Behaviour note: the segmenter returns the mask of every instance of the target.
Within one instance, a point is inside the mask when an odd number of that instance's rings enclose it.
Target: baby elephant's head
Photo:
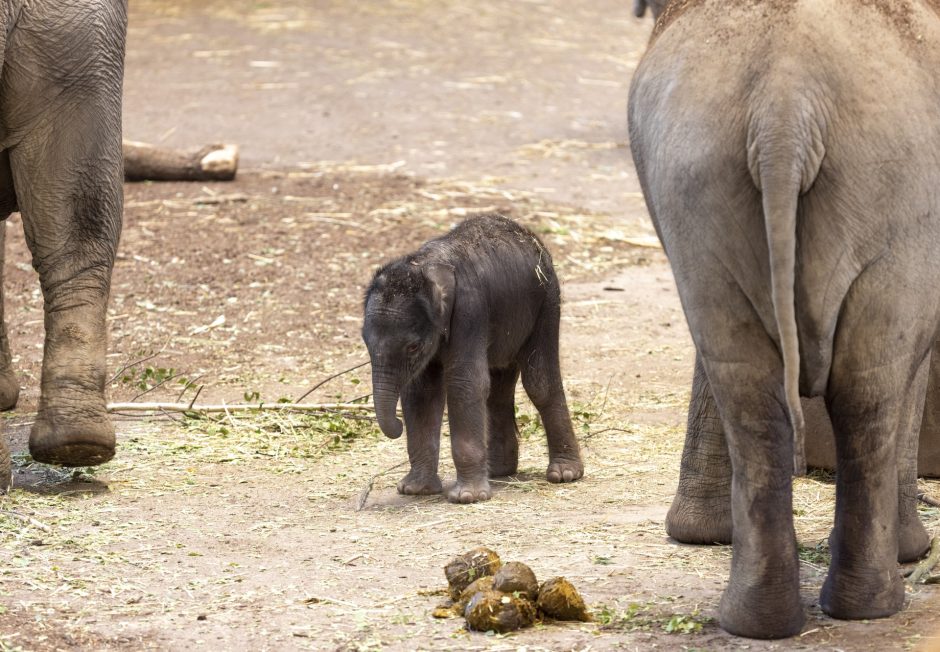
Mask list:
[[[372,362],[373,395],[378,422],[383,433],[390,438],[398,438],[402,433],[402,424],[396,417],[396,409],[402,389],[426,367],[437,352],[442,341],[447,339],[454,302],[456,281],[453,267],[442,263],[422,263],[406,258],[389,264],[376,273],[366,293],[362,334]]]

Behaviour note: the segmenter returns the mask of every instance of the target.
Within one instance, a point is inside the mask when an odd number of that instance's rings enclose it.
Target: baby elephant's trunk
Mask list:
[[[403,425],[396,415],[399,393],[398,388],[389,381],[378,378],[373,373],[373,393],[377,419],[382,432],[388,437],[394,439],[400,437],[403,431]]]

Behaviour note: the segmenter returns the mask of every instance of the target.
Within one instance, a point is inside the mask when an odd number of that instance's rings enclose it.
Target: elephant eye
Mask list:
[[[406,351],[408,354],[413,354],[417,352],[420,347],[421,346],[417,343],[412,343],[408,345],[407,344]]]

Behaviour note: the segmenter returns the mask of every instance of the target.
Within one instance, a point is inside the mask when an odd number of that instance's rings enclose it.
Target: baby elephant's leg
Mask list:
[[[538,410],[546,431],[549,451],[549,464],[547,470],[547,480],[555,483],[575,481],[583,476],[583,468],[578,443],[574,435],[561,377],[559,355],[559,330],[560,306],[545,304],[541,312],[535,329],[523,350],[520,360],[522,380],[526,392]]]
[[[490,392],[487,404],[488,418],[487,446],[489,477],[507,476],[517,473],[519,449],[518,432],[515,416],[515,405],[514,401],[515,389],[519,376],[519,369],[514,366],[507,369],[490,369]]]
[[[422,495],[442,493],[442,485],[438,472],[440,444],[440,436],[445,396],[441,366],[433,363],[407,386],[402,393],[402,404],[406,427],[408,455],[411,466],[410,471],[397,485],[399,493],[413,495]]]
[[[447,491],[447,497],[451,502],[471,503],[489,499],[492,495],[487,472],[487,443],[486,439],[487,415],[487,402],[489,394],[490,378],[485,352],[470,350],[464,359],[455,361],[450,368],[447,380],[447,403],[450,426],[452,452],[457,478],[455,485]]]

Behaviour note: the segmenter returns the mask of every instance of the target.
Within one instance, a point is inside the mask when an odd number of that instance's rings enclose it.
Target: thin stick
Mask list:
[[[917,566],[908,578],[908,581],[912,584],[916,584],[929,574],[932,569],[940,562],[940,537],[935,536],[931,541],[930,553],[926,559]]]
[[[334,374],[321,381],[312,388],[296,399],[295,403],[299,403],[316,390],[331,380],[371,363],[367,360],[352,367]]]
[[[44,531],[51,531],[51,527],[44,523],[27,515],[11,510],[0,510],[0,513],[9,515],[35,526]]]
[[[133,367],[158,357],[166,348],[169,345],[170,339],[169,338],[159,350],[152,354],[141,359],[126,364],[106,383],[109,385],[119,378],[124,372]]]
[[[372,476],[360,494],[357,505],[356,511],[360,511],[365,506],[376,479],[391,472],[392,471],[399,468],[409,462],[406,460],[377,474]]]
[[[164,403],[130,402],[128,403],[109,403],[106,408],[108,412],[153,412],[157,411],[176,412],[213,413],[221,412],[226,413],[251,411],[322,412],[341,410],[374,412],[375,408],[373,404],[351,403],[325,403],[313,404],[279,403],[235,404],[203,404],[199,405],[192,403]]]
[[[201,379],[205,374],[201,374],[195,378],[188,380],[185,384],[181,392],[177,395],[176,401],[182,400],[183,395]],[[197,395],[201,390],[201,386],[197,391]]]
[[[194,404],[201,392],[204,387],[204,385],[200,385],[197,389],[192,399],[189,404],[189,409],[192,409]]]
[[[627,429],[613,427],[609,427],[592,432],[586,434],[578,439],[579,442],[583,442],[601,434],[609,432],[621,432],[630,433],[631,431]]]
[[[174,380],[182,376],[184,372],[180,372],[165,378],[156,384],[149,388],[141,392],[134,396],[131,400],[135,401],[145,395],[154,391],[172,380]]]
[[[940,507],[940,501],[934,498],[925,492],[919,492],[917,495],[917,499],[929,506],[936,507]]]

